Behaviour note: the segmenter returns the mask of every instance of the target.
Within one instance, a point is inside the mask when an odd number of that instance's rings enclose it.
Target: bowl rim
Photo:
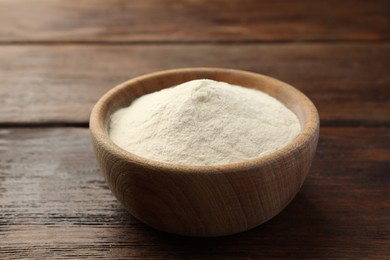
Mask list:
[[[89,127],[91,134],[105,150],[123,160],[144,167],[178,174],[187,173],[205,174],[210,173],[225,173],[241,171],[245,171],[260,167],[291,153],[308,143],[319,132],[319,117],[317,109],[309,98],[299,90],[289,84],[269,76],[258,73],[241,70],[224,68],[204,67],[194,67],[192,68],[185,68],[165,70],[146,74],[132,78],[114,87],[104,94],[95,104],[90,114]],[[221,73],[238,73],[244,76],[252,76],[260,77],[268,81],[273,81],[286,87],[288,91],[292,91],[298,97],[298,101],[304,109],[309,115],[308,119],[300,133],[296,138],[284,147],[264,156],[249,159],[242,161],[224,164],[206,165],[194,165],[178,164],[150,159],[127,151],[115,144],[110,138],[107,131],[101,123],[103,108],[107,106],[107,100],[127,88],[131,85],[147,79],[151,77],[158,77],[182,73],[190,73],[196,73],[212,72]]]

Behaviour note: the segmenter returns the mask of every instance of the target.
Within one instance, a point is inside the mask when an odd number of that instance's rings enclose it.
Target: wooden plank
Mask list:
[[[228,67],[258,72],[278,78],[295,86],[309,96],[319,109],[322,125],[346,124],[357,125],[390,125],[390,95],[390,77],[388,71],[390,64],[390,44],[228,44],[214,45],[210,44],[190,45],[134,45],[130,46],[114,45],[80,45],[4,46],[0,47],[0,97],[1,103],[0,124],[49,123],[65,123],[86,124],[92,107],[99,97],[115,85],[130,78],[145,73],[174,68],[207,66],[214,67]]]
[[[297,0],[293,2],[282,0],[267,1],[249,0],[232,0],[227,2],[223,0],[202,0],[194,1],[168,0],[164,1],[152,0],[148,1],[140,0],[127,1],[123,0],[106,1],[102,0],[73,0],[69,1],[57,0],[0,0],[0,7],[0,42],[128,42],[142,42],[157,41],[166,42],[233,41],[345,41],[363,40],[367,41],[390,40],[390,4],[388,0],[367,1],[363,0],[335,0],[323,1]]]
[[[218,257],[225,258],[245,257],[250,258],[281,258],[293,256],[299,258],[384,258],[390,254],[390,199],[388,195],[390,187],[390,132],[388,128],[374,128],[322,127],[318,151],[310,173],[301,191],[293,201],[280,215],[258,228],[233,236],[205,239],[185,238],[157,231],[144,225],[129,215],[112,196],[99,172],[91,147],[88,130],[81,128],[1,129],[0,134],[0,254],[5,259],[66,257],[75,258],[89,257],[94,258],[160,258],[169,257],[185,259],[189,257],[202,258]]]

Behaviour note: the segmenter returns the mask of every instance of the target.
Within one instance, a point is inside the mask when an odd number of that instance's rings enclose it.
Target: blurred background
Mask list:
[[[388,113],[390,106],[388,99],[389,76],[385,71],[389,64],[390,12],[389,1],[331,1],[286,0],[264,1],[242,0],[217,1],[189,0],[184,1],[168,0],[109,0],[0,0],[0,74],[0,96],[3,106],[0,118],[2,122],[18,123],[23,122],[55,122],[86,123],[92,106],[99,97],[113,86],[136,75],[172,68],[205,66],[235,68],[253,71],[269,75],[290,83],[305,92],[318,107],[323,124],[339,124],[344,121],[354,125],[388,123]]]

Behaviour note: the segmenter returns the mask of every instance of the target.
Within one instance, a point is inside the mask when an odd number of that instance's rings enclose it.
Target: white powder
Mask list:
[[[265,155],[275,151],[285,146],[295,138],[300,132],[300,125],[296,115],[274,98],[260,91],[205,79],[187,82],[180,85],[143,96],[135,100],[129,107],[118,110],[111,116],[110,131],[110,137],[115,144],[132,153],[146,158],[173,163],[192,165],[212,165],[236,162]]]

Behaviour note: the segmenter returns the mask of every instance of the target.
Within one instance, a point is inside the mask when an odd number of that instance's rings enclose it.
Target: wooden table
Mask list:
[[[0,0],[0,258],[9,259],[32,258],[182,258],[341,258],[382,259],[390,256],[390,1],[345,1],[279,0],[267,1],[245,0],[220,1],[140,0],[129,1],[121,0]],[[258,228],[233,236],[205,239],[181,237],[157,231],[144,225],[126,212],[110,193],[101,175],[92,152],[88,129],[88,116],[93,105],[100,96],[116,84],[138,75],[159,70],[195,66],[229,67],[267,74],[292,84],[309,96],[319,109],[321,120],[321,133],[317,154],[310,173],[300,193],[281,214]]]

